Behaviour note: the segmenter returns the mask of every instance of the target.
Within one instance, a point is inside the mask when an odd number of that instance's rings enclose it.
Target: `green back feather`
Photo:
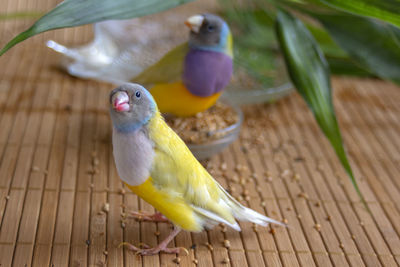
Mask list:
[[[160,60],[143,71],[130,81],[141,84],[148,88],[148,87],[158,83],[168,83],[175,82],[180,80],[183,72],[183,65],[184,59],[189,49],[188,43],[186,42],[180,45],[179,45],[170,51],[166,54]]]

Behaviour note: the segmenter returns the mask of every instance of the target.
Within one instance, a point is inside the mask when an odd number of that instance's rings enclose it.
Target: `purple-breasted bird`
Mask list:
[[[161,112],[183,117],[190,116],[207,109],[215,103],[230,80],[233,70],[233,65],[232,36],[229,28],[226,22],[218,16],[210,14],[203,14],[189,17],[185,23],[191,30],[188,43],[185,43],[175,48],[168,53],[159,61],[145,70],[140,74],[131,80],[144,85],[150,90]]]

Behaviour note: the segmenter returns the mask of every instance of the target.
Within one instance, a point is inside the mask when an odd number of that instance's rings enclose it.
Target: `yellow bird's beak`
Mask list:
[[[185,23],[193,32],[198,33],[204,20],[204,16],[202,15],[196,15],[189,17],[185,22]]]

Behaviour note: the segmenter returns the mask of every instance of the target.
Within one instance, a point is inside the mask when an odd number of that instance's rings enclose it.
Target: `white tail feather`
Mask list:
[[[270,222],[271,223],[277,224],[283,226],[287,226],[287,225],[283,223],[276,220],[272,219],[257,212],[244,206],[235,199],[229,194],[228,194],[222,186],[218,184],[220,188],[225,194],[227,198],[227,204],[232,210],[234,217],[239,220],[252,222],[263,226],[267,226]]]
[[[214,221],[223,223],[238,231],[241,231],[241,229],[237,222],[233,223],[233,224],[227,221],[221,217],[214,213],[210,211],[193,205],[192,207],[195,211],[203,216],[208,219],[210,219]]]
[[[64,46],[52,40],[50,40],[46,42],[47,47],[48,47],[54,50],[55,51],[60,53],[70,58],[77,60],[83,60],[82,56],[74,49],[71,49]]]

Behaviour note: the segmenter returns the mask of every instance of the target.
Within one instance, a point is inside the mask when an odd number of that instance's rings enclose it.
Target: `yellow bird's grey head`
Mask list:
[[[156,113],[157,109],[156,103],[151,95],[145,88],[138,84],[128,83],[118,87],[111,91],[109,100],[110,102],[110,114],[114,127],[121,132],[131,132],[140,128],[148,122],[153,116]]]
[[[215,15],[211,14],[202,14],[200,15],[195,15],[188,18],[185,23],[191,30],[189,40],[189,46],[197,48],[203,48],[212,47],[222,53],[226,48],[228,46],[231,33],[227,24],[223,19]]]

